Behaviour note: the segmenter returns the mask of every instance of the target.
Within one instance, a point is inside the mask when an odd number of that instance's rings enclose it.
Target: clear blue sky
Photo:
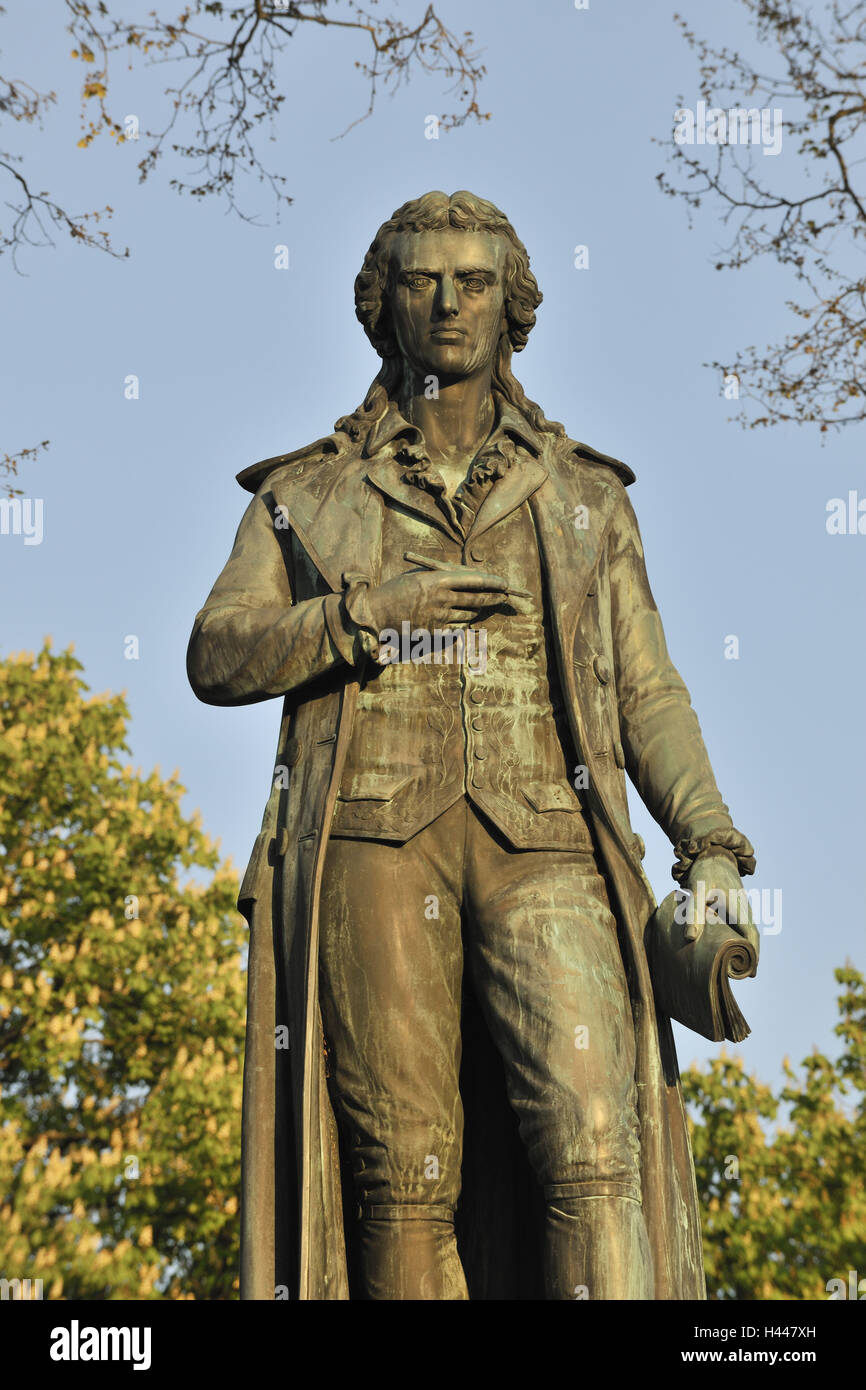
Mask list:
[[[44,499],[44,543],[0,537],[3,603],[2,652],[73,643],[93,690],[127,690],[135,764],[179,771],[192,807],[242,870],[269,790],[280,702],[227,711],[199,705],[186,683],[184,658],[191,622],[227,556],[247,498],[233,478],[244,465],[317,439],[361,399],[378,363],[353,315],[352,282],[376,228],[403,201],[430,189],[471,189],[504,208],[527,246],[545,298],[527,350],[514,363],[529,395],[574,436],[628,461],[638,475],[631,494],[642,527],[650,575],[674,659],[691,690],[725,801],[759,853],[755,887],[783,891],[782,932],[764,938],[760,975],[737,990],[754,1034],[741,1048],[750,1068],[776,1082],[784,1054],[797,1061],[815,1045],[836,1053],[835,965],[864,963],[864,537],[826,534],[826,501],[865,487],[863,430],[827,439],[793,428],[743,433],[704,361],[730,358],[737,347],[774,341],[791,326],[783,303],[795,286],[771,264],[730,276],[713,271],[713,253],[726,234],[709,213],[689,232],[683,208],[656,190],[665,155],[651,137],[668,135],[679,93],[690,106],[698,96],[696,64],[672,20],[673,0],[594,0],[586,13],[567,0],[437,0],[437,9],[455,29],[474,28],[489,71],[480,99],[491,121],[426,140],[424,116],[449,109],[439,80],[416,80],[343,139],[333,140],[366,107],[367,89],[352,65],[365,49],[353,35],[303,31],[284,60],[285,108],[267,154],[286,175],[295,201],[275,227],[268,194],[251,186],[246,203],[262,224],[247,225],[214,203],[183,201],[167,187],[171,166],[139,187],[136,144],[78,150],[78,78],[59,0],[34,8],[8,2],[0,23],[2,69],[59,95],[42,131],[18,133],[33,182],[76,210],[112,204],[114,237],[132,256],[120,262],[64,241],[22,257],[23,279],[2,265],[2,450],[50,438],[51,450],[21,474],[26,493]],[[126,74],[118,64],[116,110],[158,123],[165,69]],[[753,50],[739,3],[677,5],[698,32]],[[648,843],[647,870],[659,898],[670,890],[671,847],[640,807],[634,821]],[[678,1028],[681,1065],[718,1050]],[[274,269],[275,244],[290,246],[291,269]],[[140,637],[140,660],[124,660],[125,635]],[[573,268],[575,244],[589,246],[589,270]],[[140,399],[124,400],[124,378],[140,377]],[[401,15],[421,16],[423,0],[400,0]],[[739,660],[724,659],[727,635],[739,637]]]

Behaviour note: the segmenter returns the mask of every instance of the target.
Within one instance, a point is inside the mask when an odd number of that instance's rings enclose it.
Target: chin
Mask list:
[[[436,345],[429,350],[427,373],[445,373],[453,375],[458,375],[468,374],[472,368],[472,355],[466,351],[464,345]]]

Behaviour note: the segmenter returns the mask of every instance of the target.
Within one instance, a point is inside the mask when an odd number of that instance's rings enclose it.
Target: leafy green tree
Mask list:
[[[722,1053],[705,1071],[694,1066],[682,1076],[691,1115],[691,1133],[703,1218],[708,1297],[723,1299],[792,1300],[828,1299],[831,1279],[849,1281],[850,1270],[866,1282],[866,978],[849,965],[834,972],[844,991],[839,997],[841,1019],[836,1028],[844,1049],[836,1062],[816,1050],[802,1062],[799,1074],[784,1060],[785,1083],[778,1095],[745,1071],[741,1058]]]
[[[238,883],[200,827],[180,810],[184,790],[174,777],[144,776],[123,763],[128,708],[120,695],[90,695],[71,650],[54,653],[48,640],[39,655],[21,654],[0,662],[0,1273],[4,1278],[42,1278],[46,1298],[232,1298],[237,1285],[240,1098],[244,1015],[243,922],[233,906]]]

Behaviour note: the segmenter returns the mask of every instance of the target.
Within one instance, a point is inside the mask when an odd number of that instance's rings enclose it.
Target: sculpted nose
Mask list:
[[[439,316],[456,315],[459,310],[456,289],[453,279],[448,276],[443,276],[439,284],[436,308]]]

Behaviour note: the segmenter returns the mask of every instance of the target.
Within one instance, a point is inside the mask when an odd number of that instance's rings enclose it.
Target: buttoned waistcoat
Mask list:
[[[441,633],[414,632],[408,622],[391,635],[393,660],[381,665],[369,661],[361,679],[352,733],[330,833],[402,843],[437,818],[465,793],[517,849],[593,849],[577,788],[581,786],[557,671],[535,528],[520,470],[532,455],[521,450],[510,466],[517,471],[504,508],[497,501],[508,474],[484,490],[477,514],[467,509],[463,523],[430,492],[405,481],[398,457],[377,473],[384,500],[380,583],[414,567],[406,555],[496,572],[529,597],[474,622],[472,635],[459,646]]]

